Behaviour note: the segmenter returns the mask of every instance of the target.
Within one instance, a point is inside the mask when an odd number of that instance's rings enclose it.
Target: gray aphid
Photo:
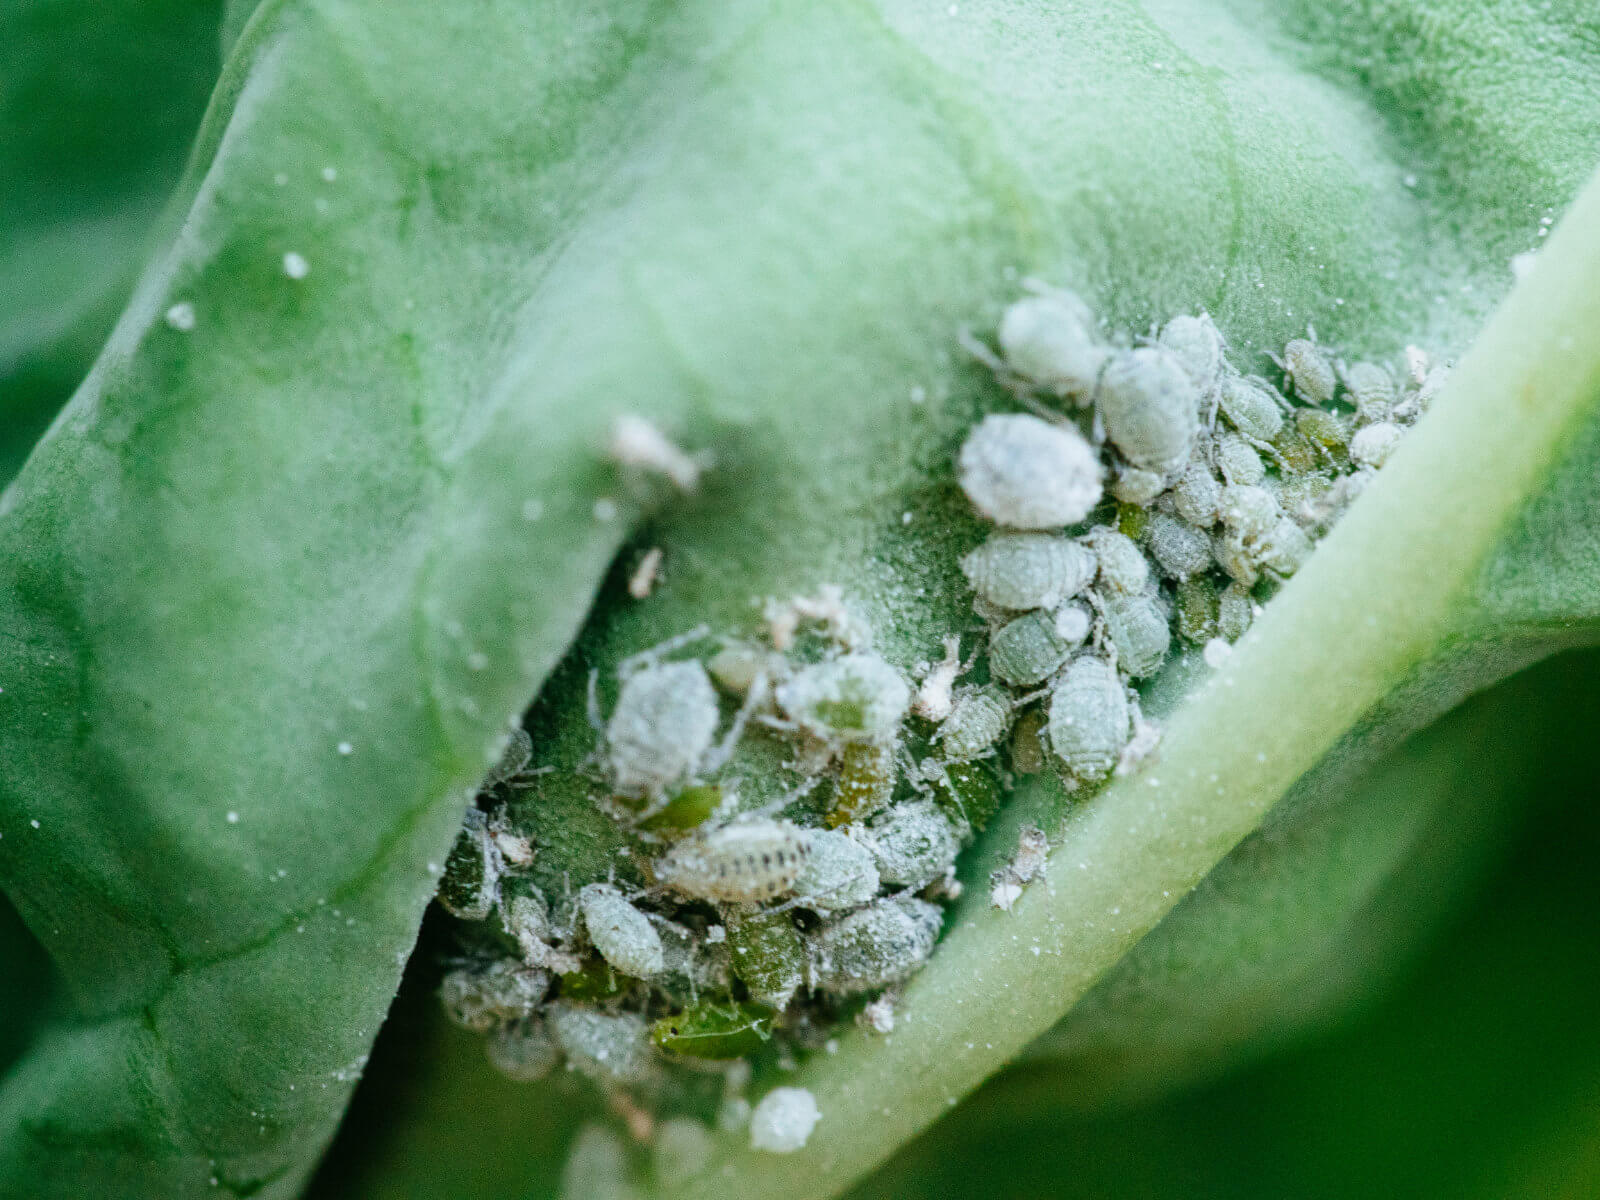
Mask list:
[[[476,1032],[486,1032],[503,1024],[533,1016],[548,990],[551,978],[548,972],[508,959],[470,964],[450,970],[440,983],[440,996],[447,1013],[456,1024]]]
[[[1081,299],[1069,292],[1053,290],[1018,300],[1007,308],[998,327],[998,340],[1007,365],[1019,375],[1039,387],[1060,397],[1089,393],[1109,352],[1095,337],[1092,313]]]
[[[648,1025],[643,1017],[632,1013],[608,1014],[565,1002],[548,1005],[544,1014],[552,1035],[573,1068],[594,1078],[634,1083],[643,1077],[649,1066]]]
[[[1128,504],[1147,505],[1157,497],[1167,486],[1167,476],[1161,472],[1132,467],[1124,467],[1119,470],[1111,486],[1112,495],[1118,500]]]
[[[1173,353],[1187,371],[1202,395],[1209,396],[1219,379],[1224,363],[1224,339],[1208,314],[1180,315],[1167,322],[1158,335],[1158,344]]]
[[[1246,586],[1236,582],[1224,589],[1219,599],[1218,622],[1218,633],[1229,642],[1237,641],[1249,628],[1254,618],[1254,603]]]
[[[1149,582],[1149,565],[1136,543],[1129,537],[1108,526],[1099,526],[1088,532],[1081,540],[1093,549],[1097,557],[1099,566],[1097,580],[1102,590],[1136,594],[1145,590]]]
[[[1012,713],[1009,696],[1000,688],[989,685],[961,688],[957,693],[952,711],[939,728],[935,736],[947,761],[963,761],[986,754],[1005,734],[1011,725]],[[1060,636],[1059,623],[1052,617],[1052,625]]]
[[[1132,677],[1141,678],[1154,674],[1161,666],[1170,647],[1171,635],[1169,619],[1156,596],[1148,593],[1134,594],[1107,592],[1099,595],[1101,616],[1108,636],[1116,652],[1118,668]]]
[[[480,790],[486,790],[513,779],[527,767],[532,757],[532,740],[527,731],[519,727],[513,730],[501,756],[486,774],[480,785]]]
[[[879,890],[880,878],[870,851],[853,838],[838,830],[813,829],[804,831],[810,855],[794,886],[798,905],[823,915],[846,911],[871,901]]]
[[[892,887],[916,890],[942,876],[953,865],[961,844],[960,833],[934,801],[921,800],[897,805],[872,821],[868,829],[867,840],[881,883]]]
[[[1102,470],[1092,447],[1074,427],[1049,423],[1028,414],[996,414],[986,417],[969,434],[958,457],[960,485],[980,513],[998,524],[1016,529],[1037,530],[1060,528],[1081,522],[1102,496]]]
[[[1181,580],[1210,568],[1213,564],[1210,539],[1204,532],[1173,517],[1160,513],[1151,516],[1146,535],[1146,542],[1152,556],[1166,577]]]
[[[1126,690],[1109,662],[1087,654],[1071,663],[1052,694],[1046,728],[1046,741],[1075,783],[1095,783],[1111,774],[1130,735],[1130,710]]]
[[[789,894],[802,874],[811,850],[804,831],[790,822],[763,818],[736,821],[706,832],[698,832],[677,842],[653,864],[657,880],[691,898],[736,903],[755,903]]]
[[[603,958],[620,973],[645,980],[661,973],[665,965],[661,940],[648,918],[623,897],[616,888],[606,884],[590,884],[578,893],[578,903],[590,941]]]
[[[1004,682],[1019,687],[1031,686],[1041,682],[1055,672],[1071,653],[1072,645],[1057,632],[1055,618],[1042,612],[1030,612],[1010,622],[994,634],[989,643],[989,662],[991,673]]]
[[[1198,390],[1179,357],[1160,347],[1143,347],[1117,354],[1107,363],[1096,392],[1096,402],[1107,437],[1133,466],[1164,474],[1176,474],[1187,462],[1199,431]]]
[[[1280,433],[1283,423],[1281,400],[1264,382],[1232,374],[1225,380],[1220,393],[1220,407],[1223,414],[1241,434],[1258,444],[1270,443]]]
[[[1397,388],[1394,378],[1387,369],[1380,365],[1368,362],[1359,362],[1343,370],[1344,384],[1357,411],[1358,419],[1364,424],[1387,420],[1397,398]]]
[[[1387,422],[1379,422],[1360,429],[1351,440],[1349,450],[1351,460],[1359,466],[1376,468],[1382,466],[1393,452],[1403,434],[1400,426]]]
[[[1218,521],[1221,496],[1221,487],[1211,470],[1202,460],[1192,460],[1172,491],[1174,510],[1181,519],[1198,528],[1208,528]]]
[[[1324,405],[1333,398],[1337,384],[1337,378],[1331,359],[1316,343],[1306,339],[1293,339],[1285,346],[1283,357],[1284,367],[1300,397],[1313,405]]]
[[[1227,433],[1217,439],[1215,454],[1218,468],[1226,482],[1231,485],[1253,486],[1260,484],[1265,476],[1265,467],[1258,452],[1244,436],[1234,433]]]
[[[893,738],[910,705],[912,692],[898,671],[879,655],[863,650],[803,668],[775,691],[779,708],[809,733],[828,741],[862,741],[883,742]]]
[[[693,773],[710,750],[720,717],[716,695],[705,669],[696,660],[651,664],[626,677],[606,729],[606,758],[613,788],[620,795],[638,798],[658,796]]]
[[[1300,569],[1311,554],[1312,545],[1308,536],[1294,520],[1286,516],[1280,518],[1266,538],[1260,540],[1255,552],[1261,567],[1281,578],[1286,578]]]
[[[1267,536],[1282,515],[1282,510],[1272,493],[1259,486],[1229,485],[1223,491],[1221,510],[1223,524],[1248,542]]]
[[[943,919],[938,906],[908,896],[884,899],[824,927],[813,939],[811,950],[812,985],[823,991],[844,995],[876,990],[910,977],[932,953]]]
[[[490,1033],[484,1048],[490,1063],[502,1074],[518,1082],[534,1082],[546,1076],[560,1060],[561,1052],[545,1023],[537,1017],[530,1017],[504,1025]]]
[[[1092,580],[1098,565],[1094,553],[1082,544],[1058,535],[1039,533],[999,533],[991,536],[985,543],[962,557],[961,569],[980,597],[999,608],[1021,611],[1038,608],[1054,608],[1080,593]]]

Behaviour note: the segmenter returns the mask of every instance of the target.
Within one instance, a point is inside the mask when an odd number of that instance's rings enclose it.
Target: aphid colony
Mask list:
[[[1142,717],[1134,684],[1158,673],[1178,642],[1205,649],[1210,663],[1247,630],[1262,600],[1305,562],[1313,543],[1372,476],[1439,386],[1419,352],[1400,376],[1372,363],[1343,364],[1312,339],[1292,340],[1275,361],[1284,386],[1236,370],[1210,317],[1179,316],[1137,345],[1103,338],[1081,299],[1038,286],[1007,309],[998,328],[999,352],[968,342],[1026,411],[989,415],[970,430],[956,457],[956,482],[992,531],[959,560],[978,619],[945,639],[940,659],[907,673],[881,655],[837,587],[769,607],[762,637],[690,631],[619,665],[608,715],[590,678],[593,801],[628,840],[624,876],[540,892],[525,870],[538,849],[516,834],[494,802],[471,811],[443,874],[439,902],[464,922],[462,949],[440,991],[456,1022],[487,1035],[490,1061],[514,1079],[538,1079],[563,1060],[616,1095],[666,1096],[677,1064],[725,1076],[724,1124],[748,1119],[745,1058],[818,1047],[846,1016],[878,1030],[892,1029],[894,992],[928,960],[940,935],[944,904],[958,896],[957,857],[997,812],[1011,775],[1054,772],[1077,793],[1153,753],[1156,729]],[[778,744],[802,785],[766,805],[744,802],[730,764],[752,740]],[[1046,863],[1046,834],[1027,826],[1012,863],[992,877],[992,903],[1009,910]],[[523,734],[485,782],[486,799],[521,780],[531,752]],[[651,431],[630,428],[627,445],[679,469],[690,461]],[[757,1147],[793,1148],[763,1125]]]

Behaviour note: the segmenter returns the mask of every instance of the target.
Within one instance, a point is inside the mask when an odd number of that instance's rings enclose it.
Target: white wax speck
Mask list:
[[[1233,647],[1224,638],[1211,638],[1205,645],[1202,652],[1203,659],[1208,666],[1214,669],[1218,668],[1226,661],[1233,651]]]
[[[310,267],[308,261],[299,252],[289,251],[283,257],[282,264],[285,275],[294,280],[304,279],[309,273]]]
[[[353,753],[353,744],[347,741],[341,741],[337,746],[337,752],[342,756],[347,756]]]
[[[321,170],[320,174],[323,181],[329,183],[336,181],[338,174],[336,169],[332,166],[326,166]]]
[[[768,1093],[755,1108],[750,1118],[750,1141],[752,1148],[777,1153],[788,1153],[803,1148],[821,1115],[814,1096],[807,1088],[779,1087]]]
[[[240,820],[240,814],[236,811],[228,811],[226,814],[226,821],[230,824],[237,824]]]
[[[30,822],[31,827],[34,829],[40,829],[40,821],[37,819],[32,819]]]
[[[165,313],[165,320],[168,326],[177,332],[190,332],[196,327],[196,311],[192,303],[185,301],[179,301],[168,308]]]
[[[617,504],[611,499],[603,497],[595,501],[593,508],[593,514],[595,519],[602,522],[609,522],[617,518],[618,512]]]
[[[288,175],[284,172],[276,172],[273,178],[274,185],[281,187],[288,183]]]
[[[543,515],[544,505],[540,499],[528,499],[523,502],[521,509],[521,514],[524,520],[530,521],[536,521]]]

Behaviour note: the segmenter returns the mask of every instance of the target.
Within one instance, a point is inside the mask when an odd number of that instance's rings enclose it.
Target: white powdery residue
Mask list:
[[[630,577],[627,586],[628,593],[634,600],[643,600],[649,597],[656,583],[659,579],[664,552],[661,547],[653,547],[643,557]]]
[[[292,280],[302,280],[309,274],[310,266],[306,258],[298,252],[291,251],[284,254],[282,261],[282,268],[285,275]]]
[[[172,329],[178,332],[190,332],[196,327],[197,319],[196,311],[192,303],[184,300],[171,305],[166,311],[164,317],[166,324]]]
[[[596,500],[592,509],[594,519],[604,523],[608,523],[616,519],[619,511],[616,502],[605,497]]]
[[[1219,669],[1231,655],[1234,647],[1224,639],[1219,637],[1210,639],[1205,645],[1202,651],[1202,656],[1206,664],[1213,669]]]
[[[752,1148],[775,1153],[791,1153],[804,1147],[821,1115],[814,1096],[807,1088],[779,1087],[768,1093],[753,1110],[750,1120],[750,1140]]]
[[[226,821],[230,824],[237,824],[240,820],[240,814],[236,811],[228,811],[226,814]]]
[[[338,753],[342,756],[348,756],[353,753],[353,744],[347,741],[340,741],[336,748]]]
[[[328,183],[332,183],[336,181],[338,176],[337,169],[332,166],[326,166],[321,169],[320,175],[323,181]]]

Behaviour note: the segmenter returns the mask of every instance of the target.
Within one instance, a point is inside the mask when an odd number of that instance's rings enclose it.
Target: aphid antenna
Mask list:
[[[587,678],[586,701],[586,713],[588,721],[594,731],[603,737],[606,726],[599,702],[598,693],[599,672],[597,668],[591,668]],[[591,753],[598,754],[599,749],[598,745]]]
[[[656,645],[622,659],[617,665],[618,678],[624,678],[655,664],[663,657],[684,647],[711,637],[711,630],[708,624],[702,623]]]

